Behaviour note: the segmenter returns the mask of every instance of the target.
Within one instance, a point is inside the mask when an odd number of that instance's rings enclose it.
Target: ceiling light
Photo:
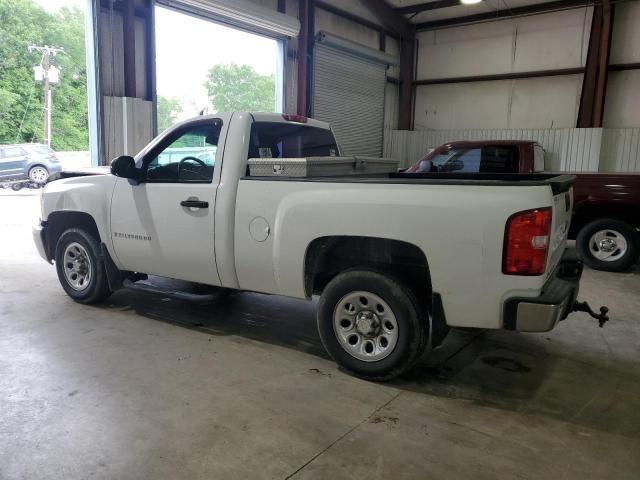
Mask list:
[[[469,5],[480,3],[480,2],[484,0],[460,0],[462,4]]]

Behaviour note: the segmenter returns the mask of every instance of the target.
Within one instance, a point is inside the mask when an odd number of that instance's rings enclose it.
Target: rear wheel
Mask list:
[[[28,175],[30,179],[34,182],[39,183],[45,183],[48,178],[49,174],[48,170],[44,166],[36,165],[29,170]]]
[[[627,271],[638,259],[639,240],[638,235],[632,226],[620,220],[606,218],[595,220],[581,229],[576,239],[577,249],[586,264],[595,269],[616,272]]]
[[[11,189],[14,191],[18,191],[22,189],[23,188],[23,184],[21,183],[15,183],[11,185]]]
[[[75,301],[84,304],[97,303],[107,298],[111,293],[108,284],[105,267],[97,240],[88,233],[80,229],[69,229],[63,233],[57,243],[55,257],[56,268],[59,280],[66,293]]]
[[[324,346],[333,359],[347,371],[362,378],[380,381],[389,380],[407,371],[421,355],[427,343],[428,331],[428,321],[412,291],[396,279],[380,273],[366,270],[353,270],[338,275],[327,285],[321,296],[318,311],[318,328]]]

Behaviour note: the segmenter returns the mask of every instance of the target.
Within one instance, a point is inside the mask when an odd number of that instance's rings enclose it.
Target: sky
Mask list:
[[[207,72],[212,65],[234,63],[251,65],[260,74],[276,74],[278,46],[275,40],[248,33],[161,7],[156,7],[156,61],[157,95],[169,97],[177,97],[183,100],[184,117],[194,116],[209,104],[204,85]],[[88,0],[33,0],[48,11],[53,13],[65,6],[75,6],[84,9]]]

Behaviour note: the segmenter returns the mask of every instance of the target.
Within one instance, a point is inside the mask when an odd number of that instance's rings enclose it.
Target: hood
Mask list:
[[[102,166],[100,167],[89,167],[81,169],[73,170],[68,170],[54,173],[48,177],[47,183],[62,179],[85,176],[98,175],[104,175],[110,173],[110,168],[106,166]]]

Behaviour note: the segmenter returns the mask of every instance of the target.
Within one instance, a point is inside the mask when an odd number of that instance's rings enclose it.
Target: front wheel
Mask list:
[[[97,303],[107,298],[111,293],[108,284],[104,263],[102,258],[99,244],[93,236],[83,230],[74,228],[68,230],[63,233],[57,243],[55,255],[56,268],[59,280],[66,293],[76,302],[86,304]]]
[[[326,286],[320,299],[317,318],[319,333],[326,350],[339,365],[356,376],[370,380],[383,381],[389,380],[407,371],[421,355],[427,343],[428,333],[428,320],[413,292],[402,283],[387,275],[367,270],[352,270],[338,275]]]
[[[639,241],[638,236],[633,227],[623,221],[605,218],[593,221],[582,228],[576,237],[576,245],[579,253],[586,264],[592,268],[605,271],[620,272],[628,270],[638,259]]]

